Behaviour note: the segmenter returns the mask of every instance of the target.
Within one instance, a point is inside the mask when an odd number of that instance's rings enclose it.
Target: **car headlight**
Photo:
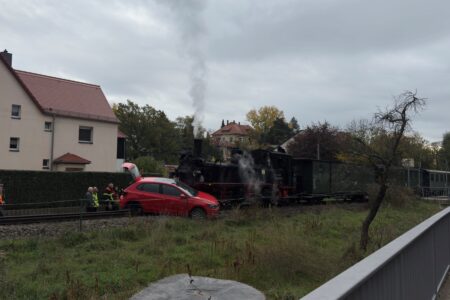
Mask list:
[[[219,208],[219,205],[212,204],[208,204],[208,207],[212,209],[216,209]]]

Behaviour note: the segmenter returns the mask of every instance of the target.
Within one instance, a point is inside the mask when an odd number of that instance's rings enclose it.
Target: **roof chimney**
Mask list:
[[[12,65],[12,54],[10,53],[5,49],[3,52],[0,52],[0,55],[11,68]]]
[[[229,121],[228,119],[226,125],[229,125]]]

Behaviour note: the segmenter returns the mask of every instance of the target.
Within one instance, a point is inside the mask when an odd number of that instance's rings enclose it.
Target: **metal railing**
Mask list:
[[[450,197],[450,188],[446,187],[423,187],[419,190],[421,191],[421,198],[446,200]]]
[[[431,217],[364,259],[302,298],[304,300],[349,299],[384,299],[403,299],[407,300],[416,299],[435,299],[438,292],[449,270],[450,262],[450,207]]]
[[[76,200],[66,200],[46,202],[18,203],[19,204],[3,203],[0,207],[0,225],[11,224],[21,224],[51,221],[58,221],[79,219],[79,230],[82,231],[82,227],[83,219],[89,219],[101,217],[118,216],[124,215],[129,210],[119,210],[118,201],[100,200],[99,202],[99,206],[95,208],[91,207],[87,199],[80,199]]]
[[[40,215],[49,214],[66,213],[70,213],[79,212],[82,207],[85,211],[85,201],[80,201],[80,198],[75,200],[66,200],[43,202],[15,203],[5,202],[1,207],[2,215],[7,216]]]

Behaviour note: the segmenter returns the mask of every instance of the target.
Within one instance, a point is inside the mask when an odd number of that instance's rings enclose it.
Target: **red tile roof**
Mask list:
[[[212,136],[229,135],[236,135],[247,136],[253,129],[251,126],[247,125],[241,125],[237,123],[232,122],[213,133]]]
[[[100,86],[38,74],[22,71],[14,70],[14,72],[32,96],[33,99],[44,113],[70,117],[118,123],[118,122],[101,89]]]
[[[18,83],[24,90],[30,98],[36,105],[41,111],[43,111],[42,108],[34,96],[27,87],[22,81],[17,74],[8,63],[1,54],[0,56],[0,60],[4,65],[10,72],[14,78],[15,78]]]
[[[68,153],[65,154],[57,158],[53,161],[53,163],[58,164],[89,164],[92,162],[88,160],[74,154]]]

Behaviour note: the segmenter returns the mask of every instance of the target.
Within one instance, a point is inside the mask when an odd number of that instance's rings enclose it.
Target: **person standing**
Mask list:
[[[88,187],[85,197],[86,199],[86,211],[89,212],[94,212],[95,210],[94,205],[93,188],[94,187]]]
[[[94,185],[92,194],[93,200],[93,206],[96,212],[98,210],[99,206],[98,191],[97,186],[96,188]]]
[[[3,184],[0,184],[0,207],[4,204],[3,193]]]
[[[0,193],[0,217],[3,216],[2,210],[3,204],[4,202],[2,193]]]
[[[107,187],[105,189],[102,196],[104,201],[106,202],[106,208],[107,210],[111,210],[114,208],[116,208],[116,203],[117,195],[114,188],[114,184],[113,183],[109,183]]]

